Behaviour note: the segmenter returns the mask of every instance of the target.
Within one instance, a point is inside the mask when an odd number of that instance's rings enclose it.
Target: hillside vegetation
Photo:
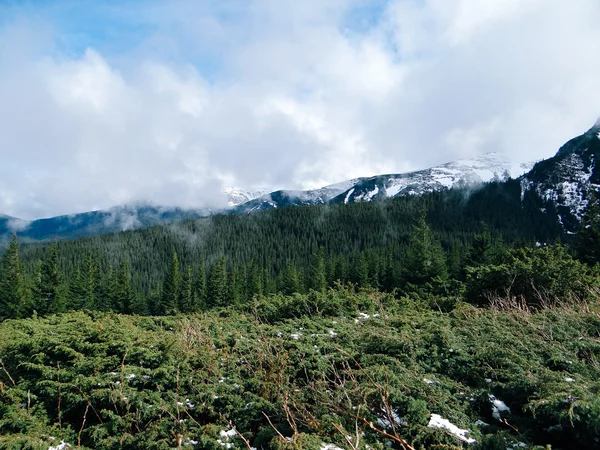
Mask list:
[[[394,448],[399,449],[597,449],[600,444],[600,220],[597,203],[590,203],[576,236],[565,243],[536,240],[563,237],[559,226],[533,204],[513,199],[511,183],[491,185],[467,198],[461,191],[347,207],[293,208],[247,216],[221,216],[184,225],[22,248],[15,237],[0,259],[0,449],[112,448],[117,449],[224,448],[317,450]],[[515,220],[500,221],[499,210]],[[484,207],[494,197],[494,208]]]
[[[257,299],[242,309],[229,308],[202,315],[147,317],[76,312],[47,317],[5,321],[0,326],[0,437],[0,449],[46,449],[63,441],[79,448],[149,449],[206,448],[320,449],[331,443],[340,448],[460,448],[485,449],[528,448],[597,449],[600,429],[600,310],[596,297],[590,303],[563,304],[531,311],[505,304],[503,308],[477,308],[461,302],[442,312],[434,300],[341,289]],[[435,428],[434,414],[450,422],[447,428]]]

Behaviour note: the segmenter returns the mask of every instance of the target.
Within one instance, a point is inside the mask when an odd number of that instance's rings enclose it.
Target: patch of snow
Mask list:
[[[492,405],[492,415],[495,419],[500,420],[501,418],[501,413],[504,412],[510,414],[511,412],[510,408],[502,401],[498,399],[493,395],[489,394],[489,399]]]
[[[448,420],[443,418],[437,414],[432,414],[428,427],[440,429],[444,430],[448,432],[460,440],[467,443],[472,444],[476,442],[476,440],[472,438],[466,437],[470,432],[469,430],[461,429],[452,423]]]
[[[64,441],[62,441],[56,446],[52,446],[47,449],[50,450],[62,450],[67,449],[72,447],[72,446]]]
[[[298,339],[300,338],[302,334],[298,332],[299,333],[293,333],[290,335],[292,339],[296,340],[300,340]]]
[[[423,380],[426,384],[430,385],[435,384],[437,383],[435,381],[428,378],[423,378]]]
[[[333,444],[330,444],[322,443],[320,449],[321,450],[342,450],[341,448]]]
[[[136,375],[134,374],[127,374],[125,378],[129,380],[135,379],[136,377]]]
[[[220,436],[227,439],[233,437],[237,435],[237,432],[233,429],[229,430],[223,430],[220,432]]]
[[[573,378],[569,377],[565,377],[564,381],[569,382],[574,382],[577,381]]]
[[[353,188],[349,190],[345,198],[344,203],[347,204],[348,204],[350,197],[355,190],[355,188]]]
[[[367,200],[371,200],[377,195],[379,191],[379,188],[376,184],[373,191],[371,191],[365,195],[365,197]]]

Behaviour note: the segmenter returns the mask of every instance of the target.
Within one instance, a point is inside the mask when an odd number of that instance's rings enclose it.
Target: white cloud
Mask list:
[[[0,212],[25,218],[71,213],[144,200],[163,205],[196,206],[225,202],[222,186],[304,188],[313,187],[357,176],[414,169],[488,151],[499,151],[522,161],[551,156],[564,141],[584,131],[600,113],[600,58],[600,31],[595,22],[600,6],[595,0],[486,0],[389,0],[380,19],[367,31],[356,32],[348,21],[348,13],[357,7],[366,7],[377,0],[308,0],[294,3],[257,0],[250,2],[172,2],[123,13],[156,29],[136,46],[116,54],[98,44],[79,55],[54,45],[63,30],[49,18],[17,20],[0,31],[0,151],[4,161],[0,168]]]

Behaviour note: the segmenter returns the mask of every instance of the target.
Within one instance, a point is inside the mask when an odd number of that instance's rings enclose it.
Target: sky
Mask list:
[[[565,141],[590,129],[600,114],[600,3],[596,0],[109,0],[1,0],[0,13],[0,213],[29,219],[101,209],[116,205],[144,202],[167,206],[200,207],[225,205],[224,187],[308,189],[356,177],[420,169],[465,157],[497,151],[518,162],[550,158]]]

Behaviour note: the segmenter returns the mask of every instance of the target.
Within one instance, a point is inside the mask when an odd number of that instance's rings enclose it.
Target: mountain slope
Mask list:
[[[61,239],[95,235],[148,227],[154,225],[174,222],[191,218],[201,217],[211,214],[211,210],[171,208],[163,208],[146,205],[139,206],[121,206],[104,210],[40,219],[29,222],[11,218],[4,229],[0,228],[0,234],[4,234],[5,239],[11,234],[16,231],[20,239],[24,241],[37,241],[51,239]],[[0,217],[0,227],[3,225]]]
[[[377,199],[408,195],[416,195],[459,187],[475,186],[484,182],[494,181],[503,181],[509,178],[517,178],[530,169],[533,164],[516,164],[496,153],[491,153],[479,157],[451,162],[423,170],[399,174],[392,174],[353,179],[318,189],[304,191],[282,190],[265,195],[232,209],[235,213],[249,212],[286,206],[299,205],[309,205],[329,203],[348,203],[368,201]]]
[[[187,209],[175,207],[164,207],[148,205],[123,205],[104,210],[99,210],[27,221],[0,214],[0,241],[8,239],[12,233],[17,232],[20,238],[26,241],[38,241],[50,239],[61,239],[95,235],[142,228],[161,224],[165,224],[192,218],[204,217],[223,210],[214,210],[207,208],[195,208]],[[269,190],[247,191],[237,188],[226,188],[224,191],[230,207],[243,203],[265,194]]]
[[[596,162],[600,154],[600,119],[592,128],[585,133],[569,141],[561,147],[554,157],[538,162],[529,173],[523,176],[521,181],[523,193],[530,191],[535,192],[541,199],[555,207],[559,215],[559,219],[567,231],[574,232],[591,196],[597,193],[600,188],[600,171],[598,171]]]

